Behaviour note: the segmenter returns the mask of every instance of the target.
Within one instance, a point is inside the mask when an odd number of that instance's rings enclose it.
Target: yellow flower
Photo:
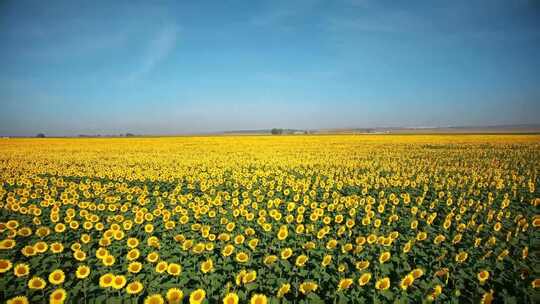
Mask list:
[[[493,290],[489,290],[491,291],[489,292],[484,293],[481,299],[480,303],[483,304],[491,304],[494,299],[494,292]]]
[[[249,259],[249,255],[247,253],[243,252],[240,252],[236,254],[236,260],[237,262],[244,263],[248,261]]]
[[[252,282],[256,280],[257,274],[258,273],[254,270],[251,271],[247,272],[246,272],[242,278],[242,282],[243,284],[247,284]]]
[[[29,289],[41,290],[46,287],[46,281],[40,277],[34,276],[28,281],[28,285]]]
[[[415,279],[415,278],[412,274],[408,274],[401,280],[400,285],[401,289],[406,290],[412,285]]]
[[[65,275],[64,273],[61,269],[57,269],[55,270],[49,274],[48,279],[51,284],[58,285],[63,283],[65,279]]]
[[[463,251],[459,253],[458,253],[455,258],[456,262],[460,263],[464,262],[467,258],[468,257],[468,253]]]
[[[138,262],[131,262],[128,266],[128,272],[133,273],[139,273],[142,268],[142,263]]]
[[[305,264],[308,260],[308,257],[305,255],[301,255],[297,257],[295,262],[296,266],[301,267],[305,266]]]
[[[100,277],[99,282],[100,287],[103,288],[111,287],[113,283],[113,281],[115,277],[112,273],[106,273]]]
[[[87,278],[90,273],[90,269],[88,266],[84,265],[79,265],[76,271],[76,277],[80,279],[82,279]]]
[[[488,271],[484,270],[482,270],[477,274],[477,278],[482,286],[484,284],[486,280],[488,280],[490,275]]]
[[[347,289],[353,284],[353,279],[347,278],[343,278],[345,279],[341,279],[338,284],[338,290],[342,290]]]
[[[117,275],[119,276],[115,276],[113,280],[112,285],[113,288],[118,290],[123,288],[126,284],[127,280],[125,276],[121,275]]]
[[[278,288],[277,297],[280,298],[281,298],[290,291],[291,285],[287,283],[284,284],[283,283],[279,289]]]
[[[167,268],[167,273],[170,275],[175,276],[179,276],[182,271],[182,267],[180,264],[174,263],[170,263]]]
[[[263,263],[268,266],[269,266],[275,262],[277,261],[278,257],[274,255],[270,255],[265,257]]]
[[[531,284],[534,289],[536,289],[540,287],[540,279],[536,279],[532,281]]]
[[[183,298],[183,291],[177,288],[170,288],[167,292],[166,297],[169,304],[176,304],[181,303],[181,302]]]
[[[15,297],[10,299],[5,303],[8,304],[28,304],[29,302],[28,298],[25,296],[17,296]]]
[[[189,303],[192,304],[199,304],[203,302],[206,296],[206,292],[202,289],[198,289],[192,292],[191,293],[189,297]]]
[[[287,226],[282,226],[279,230],[277,236],[280,241],[282,241],[286,239],[288,235],[288,231]]]
[[[144,301],[144,304],[163,304],[164,302],[164,301],[163,297],[159,294],[153,294],[148,296],[147,296]]]
[[[372,276],[371,273],[365,273],[361,275],[358,281],[360,286],[364,286],[364,285],[368,284],[371,279]]]
[[[328,266],[331,262],[332,260],[332,256],[330,255],[325,255],[322,261],[321,265],[324,267]]]
[[[376,289],[381,290],[385,290],[389,288],[390,286],[390,279],[387,277],[384,278],[379,280],[378,280],[375,285]]]
[[[213,272],[214,268],[212,259],[209,259],[202,263],[201,264],[200,268],[202,273],[206,273],[205,274],[209,272]]]
[[[4,273],[8,271],[12,268],[12,262],[6,259],[0,259],[0,273]]]
[[[163,273],[167,271],[168,267],[168,265],[166,261],[161,261],[156,264],[155,271],[159,273]]]
[[[17,264],[14,268],[14,273],[16,277],[21,277],[26,276],[29,274],[30,268],[28,264],[24,264],[24,263],[22,264]]]
[[[67,297],[67,293],[64,289],[60,288],[59,288],[55,290],[50,294],[50,299],[49,303],[54,304],[59,304],[64,303]]]
[[[223,302],[223,304],[238,304],[239,302],[239,298],[237,294],[235,293],[229,293],[224,297]]]
[[[361,261],[360,261],[356,263],[356,266],[357,270],[361,271],[369,267],[370,263],[369,261],[365,260]]]
[[[286,248],[281,251],[281,259],[285,259],[285,260],[291,257],[292,255],[292,249],[290,248]]]
[[[414,279],[417,279],[421,277],[422,275],[423,277],[424,272],[421,268],[417,268],[411,271],[411,275],[412,275]]]
[[[379,262],[382,264],[389,260],[391,256],[390,252],[383,252],[379,257]]]
[[[318,284],[314,282],[310,281],[305,282],[301,283],[299,289],[302,293],[303,294],[308,294],[308,293],[316,291],[318,287]]]
[[[225,246],[222,251],[222,255],[225,257],[227,257],[231,255],[234,251],[234,246],[230,244],[229,244]]]
[[[268,300],[266,296],[262,294],[255,294],[251,297],[250,302],[250,304],[267,304]]]
[[[127,284],[126,289],[127,293],[132,295],[135,294],[142,292],[143,288],[143,284],[138,281],[137,281]]]

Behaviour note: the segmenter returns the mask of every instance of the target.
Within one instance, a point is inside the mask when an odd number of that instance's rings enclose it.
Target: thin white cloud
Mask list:
[[[142,59],[139,65],[127,78],[128,82],[134,81],[144,77],[145,75],[149,73],[159,64],[169,56],[169,55],[174,49],[176,45],[179,29],[175,26],[166,26],[161,29],[149,43]]]

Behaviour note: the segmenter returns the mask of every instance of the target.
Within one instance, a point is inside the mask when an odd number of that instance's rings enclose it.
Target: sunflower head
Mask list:
[[[202,289],[198,289],[190,293],[189,302],[191,304],[199,304],[203,302],[206,296],[206,292]]]

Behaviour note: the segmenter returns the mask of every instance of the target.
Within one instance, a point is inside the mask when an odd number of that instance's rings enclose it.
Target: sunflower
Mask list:
[[[540,279],[536,279],[531,282],[531,286],[535,289],[539,288],[540,286]]]
[[[5,303],[8,304],[28,304],[29,302],[28,298],[25,296],[17,296],[15,297],[10,299]]]
[[[365,260],[361,261],[360,261],[356,263],[356,266],[357,270],[361,271],[364,270],[369,267],[370,263],[369,261]]]
[[[128,251],[127,256],[128,261],[133,261],[139,258],[140,254],[140,251],[136,248],[135,248]]]
[[[147,296],[144,301],[144,304],[163,304],[164,302],[164,301],[163,297],[159,294],[153,294],[148,296]]]
[[[63,283],[65,279],[65,274],[62,269],[57,269],[55,270],[49,274],[48,279],[51,284],[58,285]]]
[[[459,253],[455,256],[455,258],[456,262],[461,263],[462,263],[467,259],[468,255],[468,253],[463,251]]]
[[[127,241],[127,246],[132,249],[138,246],[139,244],[139,240],[136,238],[128,238]]]
[[[243,252],[240,252],[236,254],[236,260],[237,262],[244,263],[248,261],[249,259],[249,255],[247,253]]]
[[[282,241],[286,239],[288,235],[288,230],[286,226],[282,226],[279,230],[277,236],[280,241]]]
[[[267,266],[269,266],[273,264],[273,263],[277,261],[278,257],[274,255],[269,255],[264,258],[263,263]]]
[[[115,264],[115,260],[116,260],[114,256],[109,254],[110,255],[106,255],[102,260],[103,265],[107,266],[111,266]]]
[[[488,271],[484,270],[482,270],[477,274],[477,278],[479,281],[482,286],[487,280],[488,280],[490,275]]]
[[[236,279],[236,283],[238,286],[242,284],[244,276],[247,274],[246,270],[242,270],[237,274]]]
[[[301,294],[308,294],[308,293],[316,291],[318,287],[318,284],[312,281],[308,281],[300,284],[299,290],[303,293]]]
[[[40,241],[41,242],[37,242],[34,246],[35,251],[39,253],[43,253],[47,251],[49,246],[48,245],[46,242]]]
[[[143,284],[138,281],[137,281],[127,284],[126,288],[125,288],[127,293],[131,295],[140,293],[143,289]]]
[[[179,276],[182,271],[182,267],[180,264],[174,263],[170,263],[167,268],[168,275],[169,274],[173,276]]]
[[[281,298],[290,291],[291,285],[289,283],[285,283],[281,285],[277,292],[277,297],[280,298]]]
[[[405,290],[409,289],[407,288],[412,285],[415,279],[415,278],[412,274],[408,274],[401,280],[400,285],[401,289]]]
[[[225,246],[222,251],[222,255],[225,257],[227,257],[231,255],[234,251],[234,246],[230,244],[229,244]]]
[[[200,264],[200,268],[201,272],[206,274],[206,273],[215,271],[214,270],[214,268],[212,259],[209,259]]]
[[[12,262],[6,259],[0,259],[0,273],[4,273],[8,271],[12,268]]]
[[[308,257],[305,255],[301,255],[297,257],[295,262],[296,266],[301,267],[305,266],[305,264],[308,260]]]
[[[158,253],[154,251],[154,252],[149,253],[147,257],[147,261],[151,263],[153,263],[157,262],[159,258],[159,254]]]
[[[116,275],[118,276],[114,276],[114,278],[112,282],[112,287],[117,290],[122,289],[126,284],[127,280],[125,276],[121,275]]]
[[[223,304],[238,304],[239,302],[239,298],[237,294],[233,292],[234,293],[229,293],[225,296],[223,300]]]
[[[483,304],[491,304],[494,299],[494,291],[492,290],[489,291],[491,292],[485,292],[482,296],[480,303]]]
[[[284,259],[285,260],[291,257],[293,252],[291,248],[286,248],[281,251],[281,259]]]
[[[242,278],[242,282],[243,284],[247,284],[252,282],[256,280],[257,276],[257,272],[255,270],[251,270],[253,271],[246,272],[244,276]]]
[[[60,288],[58,288],[51,293],[49,299],[50,299],[49,303],[54,304],[63,304],[67,297],[67,293],[64,289]]]
[[[181,303],[182,300],[184,295],[183,294],[182,290],[181,290],[177,288],[170,288],[167,292],[166,294],[166,298],[169,304],[176,304]]]
[[[76,273],[76,277],[80,279],[84,279],[87,278],[90,273],[90,267],[89,267],[85,265],[81,265],[77,267]]]
[[[78,261],[84,261],[86,258],[86,254],[85,252],[80,250],[76,250],[73,254],[74,258]]]
[[[368,284],[371,279],[372,276],[371,273],[365,273],[361,275],[358,281],[360,286],[364,286],[364,285]]]
[[[111,287],[113,283],[113,281],[115,277],[112,273],[106,273],[100,277],[99,282],[100,287],[103,288]]]
[[[250,304],[267,304],[268,300],[266,296],[262,294],[255,294],[251,297],[250,302]]]
[[[42,290],[46,285],[46,281],[40,277],[34,276],[28,282],[28,287],[29,289]]]
[[[130,262],[132,263],[128,264],[128,272],[133,273],[139,273],[142,268],[142,263],[138,262]]]
[[[379,280],[378,280],[375,285],[376,289],[381,290],[385,290],[389,288],[390,286],[390,279],[387,277],[384,278]]]
[[[353,279],[347,278],[343,278],[345,279],[341,279],[338,284],[338,290],[344,290],[349,288],[353,283]]]
[[[29,274],[30,268],[28,264],[27,264],[21,263],[23,264],[19,264],[15,265],[14,269],[14,273],[16,277],[23,277],[28,275]]]
[[[424,275],[424,271],[420,268],[415,268],[417,269],[412,270],[410,274],[412,275],[414,279],[417,279]]]
[[[191,293],[189,297],[189,303],[192,304],[199,304],[203,302],[206,296],[206,292],[202,289],[198,289],[192,292]]]
[[[333,257],[330,255],[326,255],[325,257],[324,255],[323,261],[322,259],[321,265],[324,267],[328,266],[331,262]]]
[[[7,239],[0,241],[0,250],[8,250],[14,248],[16,244],[16,241],[12,239]]]
[[[382,264],[386,262],[390,259],[391,255],[390,252],[386,251],[387,252],[383,252],[379,257],[379,262]]]
[[[167,271],[168,265],[166,261],[161,261],[156,264],[155,271],[159,273],[163,273]]]

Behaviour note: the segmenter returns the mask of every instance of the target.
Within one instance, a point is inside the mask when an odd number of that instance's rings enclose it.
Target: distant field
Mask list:
[[[0,139],[0,301],[28,299],[32,303],[104,303],[164,303],[366,303],[394,302],[401,303],[489,303],[492,298],[499,303],[540,303],[540,257],[538,253],[540,234],[540,135],[379,135],[217,136],[148,138]]]

